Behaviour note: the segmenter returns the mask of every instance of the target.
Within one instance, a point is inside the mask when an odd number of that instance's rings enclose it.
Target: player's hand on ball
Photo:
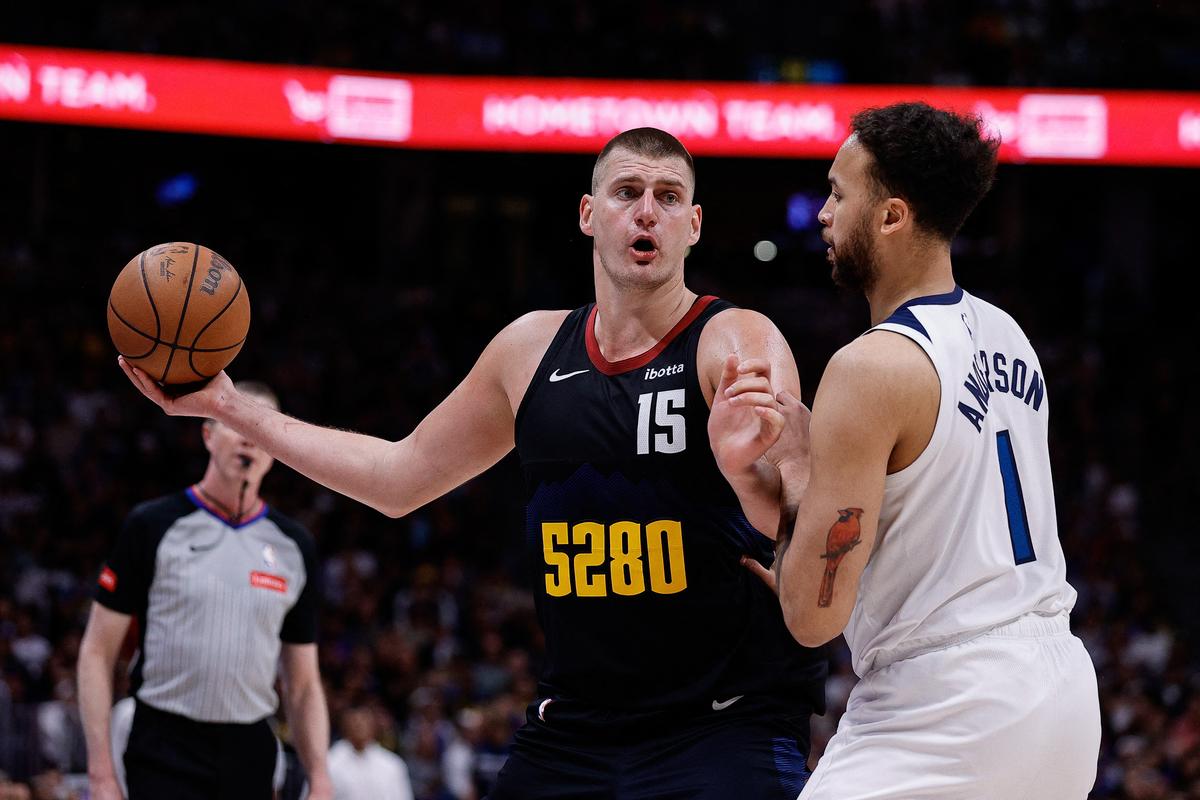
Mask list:
[[[124,357],[118,356],[118,364],[132,383],[141,393],[159,406],[167,415],[212,418],[216,416],[219,406],[236,392],[230,379],[223,370],[213,377],[198,390],[176,396],[168,395],[162,387],[145,372],[129,363]]]
[[[745,471],[769,450],[779,437],[784,425],[784,416],[776,409],[777,405],[770,381],[770,363],[763,359],[751,359],[741,362],[736,355],[729,355],[726,360],[720,381],[714,396],[708,424],[710,443],[720,469],[727,475]]]

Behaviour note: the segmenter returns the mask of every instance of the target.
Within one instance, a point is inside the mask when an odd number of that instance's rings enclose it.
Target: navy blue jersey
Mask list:
[[[739,562],[747,554],[769,563],[772,543],[748,524],[735,495],[717,468],[707,437],[708,408],[695,366],[698,341],[706,321],[732,305],[712,297],[701,297],[660,343],[644,354],[619,362],[606,362],[594,338],[595,304],[571,312],[553,339],[528,388],[516,418],[516,444],[528,485],[526,543],[533,568],[537,611],[547,639],[541,690],[547,717],[580,725],[638,724],[724,710],[735,697],[742,709],[769,707],[789,715],[823,711],[824,652],[799,647],[786,629],[777,598]]]

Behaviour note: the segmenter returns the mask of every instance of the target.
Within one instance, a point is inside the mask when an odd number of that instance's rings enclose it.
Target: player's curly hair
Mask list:
[[[643,127],[625,131],[610,139],[598,154],[593,171],[591,186],[592,193],[597,192],[601,166],[609,154],[618,148],[637,154],[657,159],[672,157],[680,158],[687,166],[694,189],[696,176],[693,158],[686,148],[676,137],[665,131],[650,127]]]
[[[980,118],[934,108],[924,103],[910,102],[863,110],[852,117],[849,130],[874,158],[868,172],[883,195],[900,197],[911,205],[916,224],[945,241],[951,240],[994,181],[999,140],[982,133]]]

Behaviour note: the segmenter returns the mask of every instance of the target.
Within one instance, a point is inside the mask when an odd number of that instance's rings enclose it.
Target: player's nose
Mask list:
[[[829,197],[818,213],[817,218],[818,222],[824,226],[831,226],[833,217],[832,204],[832,197]]]
[[[647,188],[636,205],[635,210],[635,220],[641,224],[648,226],[652,225],[656,223],[656,208],[654,195],[652,190]]]

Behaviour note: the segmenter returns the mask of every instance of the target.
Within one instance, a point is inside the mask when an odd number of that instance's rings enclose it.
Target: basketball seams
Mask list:
[[[170,342],[151,336],[120,316],[114,305],[110,302],[109,306],[116,318],[133,332],[142,337],[149,339],[157,345],[171,346]],[[200,347],[178,346],[177,350],[201,353],[217,353],[240,347],[245,343],[247,336],[232,344],[219,347]],[[147,354],[135,356],[122,353],[120,354],[130,359],[140,359],[145,358],[154,351],[150,350]]]
[[[151,355],[161,342],[155,337],[145,333],[127,320],[123,318],[110,299],[109,308],[113,315],[117,320],[139,336],[149,339],[152,344],[151,349],[142,354],[136,355],[122,353],[120,354],[128,359],[141,359],[146,358]]]
[[[146,275],[145,266],[146,250],[139,255],[139,268],[146,295],[155,317],[156,331],[153,338],[157,341],[161,338],[161,322],[157,307]]]
[[[191,348],[189,350],[188,363],[193,372],[198,375],[205,375],[196,368],[194,362],[194,355],[199,350],[195,346],[206,330],[216,322],[234,303],[241,293],[243,285],[243,281],[238,273],[238,285],[230,298],[222,309],[210,319],[197,333],[193,339]],[[234,346],[240,346],[240,342]],[[212,377],[210,374],[204,377]],[[241,341],[244,342],[245,336]]]
[[[184,301],[180,314],[174,340],[170,346],[171,350],[169,355],[160,380],[165,382],[178,347],[178,341],[186,316],[191,295],[195,289],[194,278],[200,252],[202,246],[193,244],[194,251],[191,272],[189,277],[187,290],[184,295]]]
[[[200,288],[194,280],[200,269],[200,244],[168,242],[145,250],[132,260],[111,291],[108,304],[108,326],[113,342],[122,356],[149,372],[162,384],[211,378],[245,346],[248,330],[249,302],[244,282],[236,270],[229,267],[238,285],[222,299],[219,294],[213,298],[192,295]],[[180,281],[164,270],[161,281],[154,254],[167,250],[186,257],[187,247],[193,248],[193,261],[188,278]],[[212,345],[237,333],[240,327],[242,335],[234,342],[211,346],[198,346],[210,332],[221,335]],[[200,329],[192,335],[189,315],[199,314]],[[174,338],[170,339],[169,316],[177,314]],[[210,263],[220,257],[206,247],[210,255]],[[195,377],[186,377],[181,373],[186,370]],[[176,354],[180,359],[174,372]],[[154,294],[166,291],[162,298]],[[133,341],[132,336],[146,341]]]

